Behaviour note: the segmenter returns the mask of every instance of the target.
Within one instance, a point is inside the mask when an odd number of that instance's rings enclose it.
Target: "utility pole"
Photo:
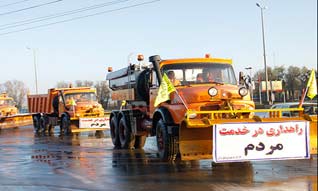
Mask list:
[[[36,58],[36,50],[34,49],[29,48],[31,47],[27,47],[27,49],[32,51],[33,53],[33,58],[34,66],[35,80],[36,94],[38,94],[38,82],[37,73]]]
[[[271,100],[270,96],[269,98],[268,85],[268,75],[267,68],[266,57],[265,42],[264,25],[263,10],[267,9],[265,8],[267,7],[263,7],[258,3],[256,3],[256,6],[260,8],[261,12],[261,16],[262,30],[263,47],[264,64],[265,74],[266,93],[266,99],[269,105],[272,105]]]

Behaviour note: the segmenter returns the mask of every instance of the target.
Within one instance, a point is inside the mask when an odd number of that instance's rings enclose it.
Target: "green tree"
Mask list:
[[[286,75],[285,71],[285,67],[284,66],[281,66],[273,68],[272,73],[272,80],[285,80],[285,75]]]
[[[300,80],[301,84],[301,89],[304,89],[305,88],[311,72],[311,69],[310,71],[307,67],[303,66],[305,67],[301,68],[301,74],[298,76],[296,77]]]
[[[295,90],[299,90],[301,86],[301,82],[299,78],[297,77],[301,75],[301,71],[300,68],[294,66],[290,66],[287,71],[286,78],[286,87],[285,87],[289,94],[291,99],[291,101],[295,100]]]

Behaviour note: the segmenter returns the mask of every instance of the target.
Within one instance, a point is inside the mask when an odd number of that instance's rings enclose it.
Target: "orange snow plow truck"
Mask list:
[[[54,88],[48,90],[48,94],[28,95],[28,102],[29,112],[33,114],[33,124],[36,132],[51,132],[55,126],[60,126],[60,130],[61,134],[68,134],[76,132],[91,131],[104,131],[109,125],[108,117],[104,116],[104,110],[101,105],[97,102],[96,95],[96,91],[94,88],[86,87],[78,87],[74,88]]]
[[[317,154],[317,116],[306,116],[301,108],[291,109],[255,109],[255,105],[250,96],[249,89],[249,77],[240,72],[239,79],[235,77],[231,59],[212,58],[209,54],[201,58],[192,58],[163,60],[157,55],[149,57],[149,64],[144,64],[143,55],[138,55],[139,64],[131,64],[127,67],[116,71],[109,70],[106,78],[109,82],[109,86],[112,90],[112,100],[122,100],[122,106],[117,110],[113,110],[110,115],[110,126],[112,141],[116,148],[128,149],[133,148],[143,148],[146,138],[151,136],[157,141],[153,141],[161,160],[172,161],[178,158],[185,160],[212,159],[218,163],[266,160],[305,159],[310,158],[310,154]],[[284,117],[282,112],[287,110],[298,111],[299,115],[295,117]]]
[[[15,103],[12,97],[10,97],[5,93],[1,93],[0,96],[0,130],[3,129],[15,128],[21,126],[31,125],[32,123],[32,115],[28,114],[20,114],[18,113],[18,109],[15,105]]]

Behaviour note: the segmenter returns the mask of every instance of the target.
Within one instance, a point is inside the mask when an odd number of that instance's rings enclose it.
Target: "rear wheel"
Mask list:
[[[119,123],[118,127],[119,131],[119,136],[121,147],[121,148],[126,149],[130,149],[134,148],[135,140],[135,136],[133,135],[129,124],[128,124],[126,119],[124,115],[120,120]]]
[[[41,129],[40,122],[40,116],[33,116],[33,122],[34,128],[37,134],[38,133],[39,133]]]
[[[121,144],[120,146],[119,134],[118,123],[117,118],[116,116],[112,116],[110,122],[110,132],[112,141],[114,146],[118,148],[119,147],[120,149]]]
[[[40,130],[41,128],[42,132],[46,133],[44,132],[47,132],[48,128],[48,125],[46,121],[45,116],[42,116],[40,119]]]
[[[167,128],[162,119],[160,119],[157,124],[156,127],[156,133],[158,150],[160,158],[164,161],[171,161],[175,160],[178,152],[178,147],[176,139],[177,138],[172,135],[169,135],[167,129]]]

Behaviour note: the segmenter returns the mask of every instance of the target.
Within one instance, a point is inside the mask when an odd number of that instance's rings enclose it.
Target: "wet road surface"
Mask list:
[[[212,165],[212,161],[208,160],[168,163],[159,161],[156,153],[150,146],[143,150],[114,150],[107,131],[104,137],[98,139],[94,134],[84,133],[77,136],[69,136],[59,137],[57,127],[53,136],[43,135],[35,135],[32,126],[0,131],[0,190],[10,191],[21,190],[33,191],[44,190],[54,191],[59,190],[65,191],[78,190],[98,190],[123,191],[127,190],[136,191],[140,190],[151,191],[174,190],[179,191],[206,191],[210,190],[217,191],[229,190],[238,191],[313,191],[317,191],[317,155],[311,160],[297,160],[222,164]]]

